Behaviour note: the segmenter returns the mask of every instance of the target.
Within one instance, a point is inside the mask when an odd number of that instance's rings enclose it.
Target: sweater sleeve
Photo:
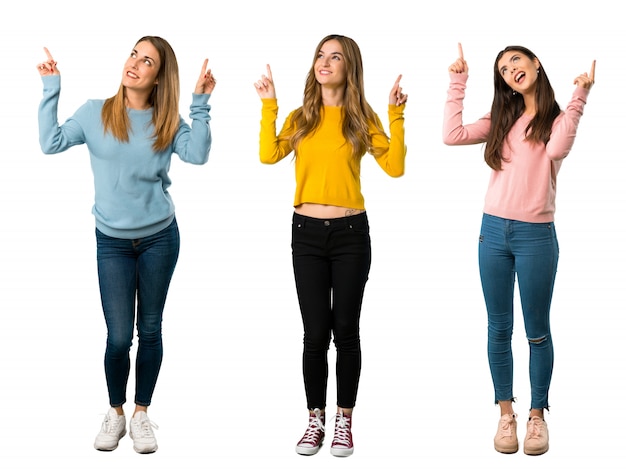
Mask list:
[[[390,134],[390,140],[373,127],[372,145],[375,150],[383,150],[381,155],[378,151],[376,155],[376,160],[380,167],[391,177],[401,177],[404,173],[406,152],[404,122],[404,115],[405,103],[399,106],[390,104],[388,107],[388,111]],[[380,122],[377,116],[378,125],[380,126]]]
[[[66,121],[62,126],[59,126],[58,119],[58,103],[60,95],[60,75],[53,75],[49,76],[42,76],[43,88],[43,97],[40,103],[38,111],[39,135],[40,146],[44,154],[53,154],[62,152],[73,146],[85,143],[85,137],[84,132],[78,121],[71,118]]]
[[[293,151],[289,142],[293,129],[291,122],[292,114],[287,118],[280,133],[277,136],[276,129],[276,123],[278,112],[278,105],[276,99],[262,99],[262,116],[260,126],[260,145],[259,147],[260,161],[266,164],[274,164],[278,162],[288,155]]]
[[[450,83],[447,94],[447,98],[444,110],[443,135],[443,142],[447,145],[466,145],[486,142],[490,127],[490,114],[485,115],[475,123],[466,125],[463,124],[463,103],[468,75],[461,73],[450,73]]]
[[[210,124],[210,106],[208,102],[210,94],[194,94],[192,96],[192,102],[190,108],[190,118],[192,122],[191,126],[186,123],[181,116],[180,121],[180,126],[173,143],[173,151],[185,162],[195,164],[202,164],[207,163],[212,142],[212,138]]]
[[[589,90],[581,87],[576,87],[571,100],[565,110],[555,120],[553,124],[550,139],[546,145],[546,151],[550,159],[555,160],[559,160],[565,158],[570,152],[574,142],[578,125],[584,109],[589,92]]]

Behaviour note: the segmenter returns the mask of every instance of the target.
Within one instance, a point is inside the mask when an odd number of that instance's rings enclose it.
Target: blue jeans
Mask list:
[[[361,352],[359,326],[362,301],[371,263],[371,249],[368,220],[365,212],[354,216],[331,219],[317,219],[294,214],[292,228],[292,251],[295,280],[304,329],[303,372],[308,409],[325,408],[328,373],[327,354],[332,333],[336,349],[337,405],[344,408],[351,408],[355,405],[361,369]]]
[[[162,315],[170,282],[178,259],[180,241],[178,228],[175,219],[169,227],[153,235],[138,239],[121,239],[109,237],[96,229],[98,272],[102,305],[107,327],[107,340],[104,364],[110,404],[114,407],[123,405],[126,401],[126,391],[130,368],[130,352],[136,315],[138,343],[135,372],[136,376],[135,403],[144,406],[150,405],[161,365],[163,353],[162,338]]]
[[[549,408],[548,393],[552,375],[554,354],[550,326],[550,309],[558,261],[559,250],[554,223],[529,223],[504,219],[484,214],[479,242],[479,263],[481,280],[488,316],[488,358],[497,401],[513,400],[513,359],[511,347],[514,320],[513,311],[514,283],[517,277],[526,335],[530,350],[529,369],[531,392],[531,408],[540,409]]]

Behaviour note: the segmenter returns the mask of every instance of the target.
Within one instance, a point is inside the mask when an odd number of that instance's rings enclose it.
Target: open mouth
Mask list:
[[[516,83],[518,83],[525,77],[525,73],[523,72],[521,72],[517,74],[514,79]]]

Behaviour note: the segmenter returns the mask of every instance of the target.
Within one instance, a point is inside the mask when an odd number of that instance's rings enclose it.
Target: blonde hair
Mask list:
[[[157,76],[157,81],[150,95],[149,103],[153,110],[152,121],[154,128],[154,139],[153,147],[154,151],[164,151],[171,145],[180,126],[179,103],[180,89],[178,63],[174,51],[168,42],[162,38],[155,36],[144,36],[137,41],[136,45],[144,41],[151,43],[157,50],[160,60],[160,66]],[[125,87],[120,85],[117,94],[107,99],[103,106],[101,115],[105,133],[110,133],[121,142],[128,142],[131,127],[125,103]]]
[[[367,151],[376,156],[381,154],[382,150],[373,148],[369,131],[372,124],[380,133],[387,136],[370,105],[365,98],[364,92],[363,69],[361,52],[356,42],[348,37],[334,34],[327,36],[320,41],[315,51],[313,63],[307,75],[303,99],[303,105],[294,112],[293,119],[295,130],[289,141],[295,151],[302,139],[315,131],[322,121],[323,106],[321,90],[321,85],[316,81],[314,68],[318,54],[325,42],[336,39],[342,46],[346,70],[346,81],[344,97],[342,133],[352,148],[352,154],[354,158],[361,158]]]

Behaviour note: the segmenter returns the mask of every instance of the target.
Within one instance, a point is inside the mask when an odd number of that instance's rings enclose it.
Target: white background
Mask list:
[[[624,447],[624,272],[623,59],[625,34],[616,3],[607,1],[554,3],[531,0],[519,4],[483,1],[412,2],[401,0],[392,3],[343,1],[312,4],[283,1],[148,2],[112,0],[96,5],[76,1],[18,2],[0,18],[2,80],[0,109],[3,174],[0,201],[0,471],[5,472],[126,472],[155,469],[161,472],[359,472],[437,472],[479,469],[485,472],[551,472],[556,468],[613,472],[625,462]],[[43,89],[35,65],[44,59],[43,46],[49,47],[63,76],[58,120],[64,121],[88,98],[106,98],[117,91],[125,58],[142,35],[161,35],[173,45],[181,67],[181,113],[187,118],[191,94],[205,56],[219,82],[210,101],[214,142],[208,165],[197,167],[173,159],[171,192],[176,205],[183,246],[164,315],[165,358],[149,415],[158,425],[159,452],[147,457],[135,454],[128,436],[113,453],[99,453],[91,447],[108,404],[103,365],[105,332],[96,277],[92,178],[86,146],[45,157],[38,146],[37,109]],[[302,331],[293,281],[289,246],[294,180],[289,158],[274,167],[260,164],[258,157],[260,102],[252,84],[272,65],[280,105],[279,122],[301,102],[304,80],[319,40],[329,33],[342,33],[358,41],[364,57],[367,98],[386,124],[387,94],[399,73],[409,98],[406,110],[407,165],[404,178],[388,178],[368,155],[363,162],[362,178],[373,243],[373,263],[362,314],[363,373],[354,421],[355,454],[349,459],[335,459],[328,451],[330,440],[314,458],[297,456],[293,447],[305,429],[307,416],[300,366]],[[562,252],[551,314],[556,357],[548,418],[552,449],[544,456],[500,455],[491,446],[498,418],[486,358],[486,318],[477,271],[477,239],[488,174],[480,146],[446,147],[441,140],[442,113],[448,82],[447,67],[456,59],[459,40],[470,68],[464,120],[472,122],[490,109],[493,61],[498,51],[510,44],[526,45],[538,55],[564,108],[574,88],[573,79],[597,60],[596,79],[575,144],[559,175],[556,226]],[[523,421],[529,406],[527,346],[519,310],[514,335],[516,408]],[[335,400],[335,381],[330,377],[329,409]]]

